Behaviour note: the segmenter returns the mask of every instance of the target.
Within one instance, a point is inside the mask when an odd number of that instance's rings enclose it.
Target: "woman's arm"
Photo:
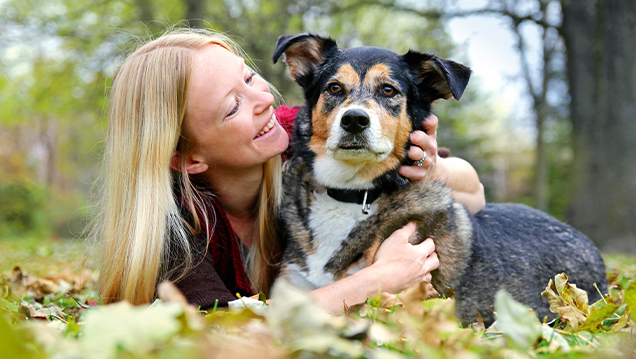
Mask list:
[[[430,281],[431,277],[430,272],[438,267],[439,263],[434,248],[433,240],[429,239],[417,245],[410,244],[408,240],[414,232],[416,227],[414,222],[411,222],[388,237],[379,248],[372,265],[361,270],[330,285],[311,291],[312,295],[319,305],[334,314],[342,314],[343,302],[349,306],[364,302],[368,297],[381,292],[393,293],[402,291],[413,286],[422,281]]]
[[[403,166],[399,169],[399,173],[413,181],[421,180],[426,177],[438,179],[445,182],[453,190],[452,194],[455,200],[466,205],[469,212],[473,214],[483,209],[486,203],[484,189],[474,168],[466,161],[456,157],[442,158],[438,155],[436,138],[438,121],[437,116],[431,115],[424,120],[424,127],[427,132],[415,131],[411,134],[411,141],[414,145],[409,149],[408,156],[415,161],[423,159],[422,166]]]

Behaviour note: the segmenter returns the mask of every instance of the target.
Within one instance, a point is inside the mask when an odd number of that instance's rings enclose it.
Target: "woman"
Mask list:
[[[216,305],[224,305],[238,293],[242,295],[268,291],[275,277],[282,250],[278,236],[276,210],[280,195],[281,154],[288,148],[289,136],[282,126],[289,128],[295,110],[283,107],[277,109],[278,123],[273,115],[274,98],[267,83],[244,64],[240,50],[225,36],[202,31],[183,30],[169,33],[142,46],[127,58],[116,74],[111,90],[108,131],[105,150],[103,195],[93,234],[103,244],[100,293],[105,303],[125,299],[135,304],[153,301],[156,283],[164,279],[172,279],[191,302],[204,308]],[[410,245],[407,240],[416,227],[411,223],[391,235],[380,248],[374,264],[345,279],[311,293],[329,311],[337,311],[344,299],[349,305],[361,302],[380,289],[392,292],[402,290],[430,277],[438,262],[430,239],[417,246]],[[415,145],[408,153],[413,160],[423,160],[423,148],[428,153],[422,167],[405,167],[399,170],[413,181],[422,178],[427,168],[448,182],[457,197],[475,211],[483,206],[483,189],[473,168],[461,159],[437,159],[435,135],[437,119],[428,120],[431,136],[418,131],[411,136]]]

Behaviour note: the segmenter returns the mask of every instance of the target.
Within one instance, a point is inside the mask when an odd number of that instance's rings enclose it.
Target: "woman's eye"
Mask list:
[[[338,84],[332,84],[330,85],[329,85],[328,89],[331,93],[336,94],[340,93],[342,91],[342,87]]]
[[[389,85],[386,85],[382,87],[382,93],[387,96],[391,96],[395,95],[396,91],[395,88]]]
[[[248,77],[245,81],[246,84],[251,84],[249,83],[253,82],[253,80],[256,75],[256,73],[252,72],[251,72]]]
[[[230,112],[226,115],[226,118],[230,117],[238,112],[240,103],[239,99],[236,99],[235,103],[233,107]]]

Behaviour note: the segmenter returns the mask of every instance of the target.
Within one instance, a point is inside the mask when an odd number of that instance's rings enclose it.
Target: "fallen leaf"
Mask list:
[[[636,280],[633,280],[625,290],[625,304],[626,302],[629,309],[632,320],[636,321]]]
[[[284,280],[278,280],[272,290],[272,297],[270,309],[266,314],[266,321],[274,332],[274,337],[283,343],[294,352],[308,352],[318,356],[329,355],[339,357],[359,357],[363,354],[364,349],[360,341],[350,340],[344,338],[361,338],[366,337],[369,326],[369,320],[362,318],[355,319],[342,316],[333,316],[329,314],[316,303],[309,293],[296,287]]]
[[[603,324],[603,321],[611,317],[620,307],[619,305],[609,303],[601,307],[592,309],[587,317],[587,319],[579,329],[588,331],[595,332],[602,328]]]
[[[477,321],[471,324],[474,331],[478,332],[482,332],[486,330],[485,325],[483,318],[479,312],[477,310]]]
[[[55,305],[49,305],[45,307],[38,303],[37,302],[33,305],[30,304],[22,300],[19,305],[18,311],[22,314],[28,319],[47,320],[54,318],[64,322],[67,316],[61,308]]]
[[[133,306],[126,301],[92,309],[86,312],[84,323],[84,331],[80,339],[84,351],[92,354],[92,358],[101,359],[115,358],[118,351],[128,352],[136,356],[141,356],[164,344],[182,329],[182,324],[178,317],[184,314],[184,308],[181,304],[156,302],[149,306]]]
[[[525,350],[531,348],[538,340],[542,332],[541,325],[533,311],[524,305],[514,300],[510,294],[504,290],[500,290],[496,293],[495,302],[495,310],[497,318],[493,326],[504,335],[513,346]]]
[[[550,311],[557,314],[575,330],[587,320],[589,309],[587,293],[581,289],[577,288],[575,284],[568,283],[568,276],[564,273],[555,276],[555,281],[550,280],[548,285],[545,290],[540,294],[544,297],[547,298],[550,306]]]
[[[198,330],[202,330],[204,326],[204,320],[195,307],[189,304],[186,298],[176,286],[171,281],[162,281],[157,288],[157,295],[164,303],[175,303],[181,305],[184,309],[187,319],[187,325],[191,327],[191,329]]]
[[[9,322],[0,311],[0,351],[3,358],[22,358],[26,359],[31,358],[35,358],[36,356],[32,349],[28,347],[23,339],[23,337]]]
[[[41,301],[44,296],[52,294],[60,295],[67,293],[78,293],[84,290],[95,282],[95,277],[88,269],[79,274],[75,274],[68,269],[56,276],[50,277],[37,277],[29,273],[24,273],[19,266],[15,266],[12,271],[11,278],[8,283],[13,293],[18,297],[27,295],[33,298],[37,301]]]

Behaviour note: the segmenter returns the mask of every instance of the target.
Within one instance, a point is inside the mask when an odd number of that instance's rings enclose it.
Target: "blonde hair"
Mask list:
[[[141,46],[125,60],[116,73],[110,93],[108,126],[103,163],[103,186],[91,235],[100,242],[101,260],[99,284],[100,296],[105,303],[127,300],[134,304],[148,303],[154,299],[156,282],[175,274],[168,272],[167,263],[176,253],[185,258],[180,268],[182,277],[193,264],[193,249],[189,239],[204,228],[209,238],[214,228],[214,218],[208,218],[205,211],[196,210],[205,207],[206,194],[193,184],[182,160],[179,171],[170,170],[170,164],[175,150],[188,152],[193,146],[183,135],[188,84],[195,51],[211,44],[219,45],[242,57],[243,51],[224,35],[202,30],[182,29],[171,31]],[[246,263],[253,290],[267,292],[276,274],[281,251],[277,236],[277,211],[281,190],[281,158],[277,156],[264,163],[264,180],[261,186],[256,219],[257,242],[252,245]],[[191,223],[182,216],[178,201],[172,191],[175,182],[180,188],[184,203],[191,216]]]

